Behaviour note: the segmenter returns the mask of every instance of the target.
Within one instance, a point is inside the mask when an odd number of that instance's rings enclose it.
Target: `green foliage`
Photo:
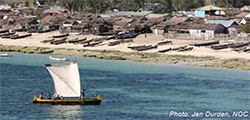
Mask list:
[[[250,25],[246,24],[247,25],[244,25],[241,29],[242,32],[246,33],[250,33]]]
[[[10,4],[9,2],[9,6],[11,6],[11,8],[14,8],[15,4],[15,2],[11,2]]]
[[[37,5],[36,0],[34,0],[30,3],[34,6],[36,6]]]
[[[45,2],[45,5],[47,5],[51,6],[56,3],[56,0],[47,0],[49,1]]]
[[[244,12],[249,13],[250,11],[250,10],[244,10],[241,12]]]
[[[29,7],[29,1],[24,1],[24,7]]]
[[[172,15],[172,11],[168,9],[167,9],[158,8],[154,10],[153,13],[160,14],[168,13],[168,14]]]
[[[28,9],[27,9],[25,13],[29,15],[35,14],[34,13],[34,9],[30,8]]]
[[[37,13],[43,13],[41,12],[45,9],[41,8],[36,8],[35,11]]]

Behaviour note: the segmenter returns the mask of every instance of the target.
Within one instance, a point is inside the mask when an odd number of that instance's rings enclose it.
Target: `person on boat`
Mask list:
[[[60,99],[59,95],[57,95],[56,99]]]
[[[61,100],[63,100],[63,96],[61,96]]]
[[[47,99],[51,99],[51,96],[50,91],[47,95]]]
[[[43,99],[43,93],[41,92],[40,96],[39,94],[39,99]]]
[[[84,94],[85,89],[82,89],[81,93],[81,97],[82,101],[84,98],[85,92]]]

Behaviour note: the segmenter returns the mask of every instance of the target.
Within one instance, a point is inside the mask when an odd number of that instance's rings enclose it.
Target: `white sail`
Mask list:
[[[58,64],[45,64],[45,65],[52,77],[54,82],[55,90],[55,94],[53,95],[57,96],[57,95],[65,97],[80,97],[80,92],[81,88],[80,83],[80,78],[79,74],[78,65],[75,59],[74,61]]]

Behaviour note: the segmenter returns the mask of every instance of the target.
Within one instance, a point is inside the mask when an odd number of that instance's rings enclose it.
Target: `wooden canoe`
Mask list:
[[[88,40],[87,40],[80,42],[79,43],[79,44],[83,44],[92,42],[94,40],[92,39]]]
[[[163,52],[167,52],[171,50],[171,48],[166,49],[160,50],[157,52],[165,53]]]
[[[83,101],[80,99],[39,99],[38,97],[34,96],[34,98],[32,102],[33,103],[44,103],[56,105],[58,104],[59,105],[78,105],[76,104],[81,105],[99,105],[101,103],[102,99],[103,98],[99,96],[92,98],[84,98]]]
[[[66,42],[64,41],[68,38],[67,37],[63,37],[63,38],[56,40],[50,41],[51,44],[59,43]]]
[[[155,49],[159,46],[155,45],[153,46],[148,46],[142,47],[138,49],[135,50],[140,51],[142,51],[152,49],[156,48]]]
[[[109,42],[108,46],[112,46],[117,45],[121,43],[120,41],[112,41],[114,42]]]
[[[180,47],[170,49],[172,50],[178,50],[186,48],[188,46],[182,46]]]
[[[45,43],[50,42],[55,40],[55,38],[51,39],[49,39],[41,41],[43,43]]]
[[[41,51],[37,53],[39,54],[46,54],[54,52],[54,50],[44,50],[46,51]]]
[[[165,41],[157,43],[158,46],[163,45],[169,44],[173,44],[172,41]]]
[[[11,36],[11,39],[14,39],[23,38],[33,35],[30,33],[28,34],[15,36]]]
[[[188,48],[180,49],[179,48],[178,52],[188,51],[193,49],[193,47],[186,47]]]
[[[64,37],[69,35],[68,32],[67,34],[55,35],[51,36],[54,38]]]
[[[194,46],[206,46],[214,44],[219,44],[219,41],[213,41],[213,42],[199,43],[194,43]]]

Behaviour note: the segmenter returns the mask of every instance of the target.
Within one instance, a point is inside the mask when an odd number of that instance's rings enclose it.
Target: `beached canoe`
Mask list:
[[[155,49],[159,46],[155,45],[153,46],[151,45],[147,46],[145,46],[140,48],[136,48],[137,51],[142,51],[151,49]]]
[[[78,42],[78,38],[76,38],[68,40],[68,43],[71,43]]]
[[[125,33],[123,34],[117,35],[116,38],[119,39],[125,39],[130,38],[134,38],[138,35],[135,33]]]
[[[13,35],[17,32],[13,31],[15,32],[10,32],[2,34],[0,36],[4,36]]]
[[[140,45],[138,46],[130,46],[126,47],[129,48],[133,50],[137,48],[140,48],[146,46],[144,45]]]
[[[104,37],[100,38],[94,38],[93,41],[95,42],[99,42],[105,40],[107,40],[108,37]]]
[[[50,41],[51,44],[59,44],[57,43],[61,44],[59,43],[65,43],[65,41],[67,38],[68,37],[63,37],[63,38],[56,40]]]
[[[64,37],[69,35],[68,32],[67,34],[55,35],[51,36],[54,38]]]
[[[193,49],[193,47],[186,47],[188,48],[180,49],[176,52],[178,52],[189,51]]]
[[[169,44],[173,44],[172,41],[165,41],[157,43],[158,46],[163,45]]]
[[[100,32],[97,34],[103,36],[108,35],[116,35],[120,32]]]
[[[112,41],[114,42],[109,42],[108,46],[112,46],[117,45],[121,43],[120,41]]]
[[[162,53],[166,52],[171,51],[171,48],[169,48],[167,49],[159,50],[158,52]]]
[[[186,48],[188,46],[183,46],[179,47],[173,48],[170,50],[178,50]]]
[[[55,38],[51,39],[49,39],[41,41],[43,43],[45,43],[50,42],[55,40]]]
[[[80,42],[79,43],[79,44],[83,44],[92,42],[94,40],[92,39],[88,40],[87,40]]]
[[[124,43],[133,42],[133,39],[124,39],[126,40],[121,40],[121,43]]]
[[[15,36],[11,36],[11,39],[16,39],[23,38],[33,35],[30,33],[28,34],[21,35]]]
[[[9,31],[9,29],[5,29],[7,30],[1,30],[0,33],[10,32]]]
[[[247,43],[244,43],[236,45],[231,45],[230,48],[236,48],[246,46],[250,44],[250,42],[245,42]]]
[[[192,45],[197,46],[206,46],[215,44],[219,44],[219,41],[214,41],[212,42],[199,43],[195,43]]]
[[[84,44],[83,47],[88,47],[89,46],[94,47],[94,46],[99,44],[103,42],[104,41],[98,41],[100,42],[95,42]]]

